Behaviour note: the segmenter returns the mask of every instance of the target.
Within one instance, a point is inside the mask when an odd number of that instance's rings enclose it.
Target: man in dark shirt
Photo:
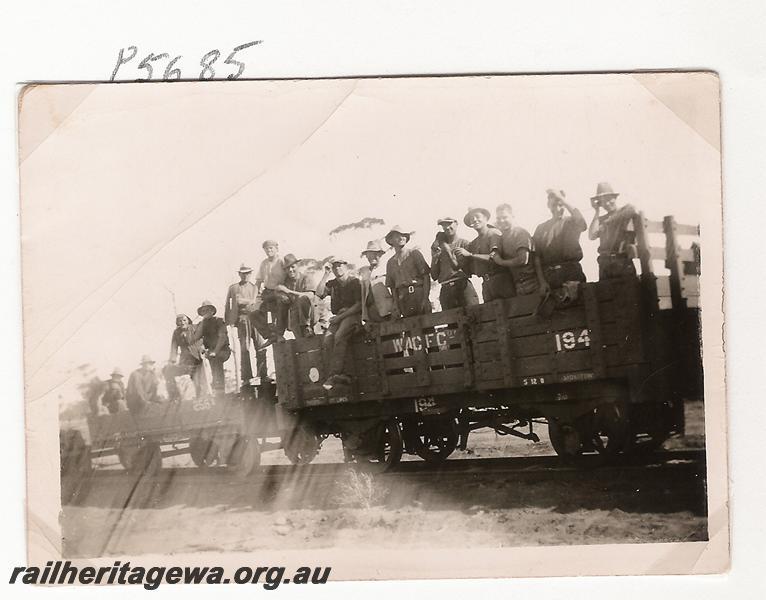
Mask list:
[[[173,332],[171,339],[171,345],[168,363],[163,370],[169,401],[181,401],[181,395],[175,380],[177,376],[189,375],[194,383],[196,396],[201,396],[202,376],[202,362],[199,342],[191,342],[194,328],[189,317],[180,313],[176,318],[176,328]]]
[[[323,339],[323,348],[325,352],[330,354],[329,369],[329,375],[323,386],[327,391],[339,384],[346,385],[350,383],[350,377],[343,373],[345,358],[348,344],[353,333],[361,324],[361,285],[359,279],[349,274],[347,260],[333,256],[325,266],[325,272],[317,287],[316,294],[319,298],[324,298],[329,294],[331,298],[331,310],[333,314],[329,321],[329,325]],[[328,281],[331,271],[334,275],[335,279]]]
[[[432,309],[429,298],[430,288],[430,267],[420,251],[415,248],[406,248],[412,233],[396,225],[385,237],[385,241],[394,249],[394,255],[388,260],[386,268],[386,284],[391,291],[394,301],[394,317],[406,317],[430,313]]]
[[[595,210],[594,216],[589,228],[589,236],[591,240],[600,239],[598,260],[600,280],[630,276],[637,276],[632,259],[636,257],[635,238],[635,232],[633,228],[633,219],[637,213],[634,207],[628,204],[618,209],[615,201],[620,193],[614,193],[609,183],[603,182],[598,184],[596,195],[591,198],[591,204]],[[600,211],[603,207],[606,214],[602,216]]]
[[[580,243],[580,236],[587,228],[586,221],[579,210],[567,203],[564,190],[547,189],[547,206],[553,217],[537,226],[533,236],[535,251],[540,261],[547,284],[554,289],[562,287],[565,282],[576,281],[583,282],[587,281],[580,263],[584,255]],[[570,215],[564,215],[565,209]]]
[[[123,373],[119,367],[116,367],[111,374],[111,379],[106,382],[106,387],[101,402],[107,409],[110,414],[115,414],[123,410],[122,404],[125,400],[125,386],[123,382]]]
[[[536,262],[533,241],[528,231],[514,224],[512,208],[509,204],[500,204],[496,210],[496,220],[502,234],[500,247],[491,254],[491,260],[499,266],[509,270],[513,280],[516,296],[527,295],[540,291],[540,284],[543,279],[538,262]]]
[[[197,311],[202,318],[201,322],[196,325],[191,340],[195,342],[201,339],[204,348],[203,355],[209,361],[212,377],[211,387],[214,393],[223,393],[225,387],[224,364],[229,358],[231,354],[226,326],[224,320],[215,316],[217,309],[212,303],[206,300],[201,305]]]
[[[297,338],[310,337],[315,334],[311,326],[312,308],[312,301],[315,295],[315,291],[311,285],[309,279],[306,275],[300,275],[297,269],[298,259],[292,254],[288,254],[283,257],[285,272],[284,282],[276,286],[276,291],[284,293],[289,299],[289,309],[288,324],[290,329]]]
[[[456,248],[469,248],[469,242],[457,236],[457,220],[451,217],[442,217],[436,223],[442,227],[442,231],[438,232],[431,248],[432,261],[431,266],[431,276],[433,280],[438,281],[441,285],[439,298],[442,310],[479,304],[478,296],[467,274],[463,271],[455,254]]]
[[[482,277],[482,290],[483,302],[487,303],[498,298],[508,298],[516,295],[510,271],[495,263],[491,258],[492,253],[497,251],[501,247],[502,237],[500,231],[495,227],[489,224],[490,212],[483,208],[470,208],[464,218],[464,224],[473,229],[477,232],[477,237],[469,243],[468,248],[456,248],[454,252],[466,273]]]

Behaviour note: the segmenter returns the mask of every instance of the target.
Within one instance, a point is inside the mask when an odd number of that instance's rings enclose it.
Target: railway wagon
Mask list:
[[[561,455],[572,459],[587,451],[610,455],[659,446],[671,435],[684,432],[683,399],[701,394],[701,370],[698,297],[699,258],[692,248],[681,249],[679,238],[698,235],[697,227],[677,225],[671,216],[657,223],[638,215],[634,221],[641,267],[640,276],[580,284],[575,300],[543,299],[535,294],[375,324],[355,336],[346,357],[345,372],[352,376],[352,384],[327,391],[323,387],[329,362],[320,337],[290,340],[275,347],[279,417],[291,420],[281,428],[292,433],[292,446],[305,449],[307,460],[315,454],[318,443],[329,434],[341,437],[347,460],[396,463],[405,451],[433,461],[444,460],[456,447],[465,448],[469,432],[487,426],[502,434],[538,441],[533,425],[546,423],[553,447]],[[663,260],[671,275],[656,278],[652,262]],[[652,234],[665,235],[665,247],[651,246]]]
[[[150,475],[161,469],[162,458],[178,455],[189,454],[196,466],[224,465],[234,473],[246,475],[259,465],[261,450],[274,449],[261,440],[281,435],[277,430],[273,384],[243,387],[240,392],[220,395],[205,395],[191,401],[151,404],[138,414],[128,411],[104,415],[92,415],[87,418],[90,440],[89,457],[94,458],[116,455],[124,468],[132,473]]]

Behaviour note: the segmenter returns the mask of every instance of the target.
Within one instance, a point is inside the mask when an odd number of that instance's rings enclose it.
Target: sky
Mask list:
[[[512,204],[518,224],[531,231],[548,217],[545,189],[561,188],[589,222],[593,214],[588,200],[602,180],[621,193],[617,203],[630,202],[656,221],[672,213],[680,223],[701,223],[700,206],[720,206],[720,158],[717,79],[710,74],[670,74],[657,75],[594,75],[73,85],[43,85],[24,90],[19,119],[25,377],[27,401],[53,397],[73,399],[78,365],[89,363],[104,378],[115,365],[129,373],[146,352],[161,363],[167,355],[176,310],[194,315],[203,298],[221,305],[242,261],[257,269],[263,239],[277,238],[282,252],[315,259],[338,253],[356,263],[368,239],[379,238],[394,224],[415,231],[412,243],[427,249],[437,229],[436,218],[449,214],[461,220],[468,207]],[[331,229],[367,217],[383,219],[386,225],[329,236]],[[583,235],[584,267],[590,279],[596,278],[595,246]],[[461,225],[459,233],[470,240],[474,233]]]

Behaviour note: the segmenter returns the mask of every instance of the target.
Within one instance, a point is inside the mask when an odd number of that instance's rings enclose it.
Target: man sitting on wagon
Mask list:
[[[637,255],[635,243],[635,231],[633,227],[633,219],[637,213],[634,207],[629,204],[617,209],[616,200],[620,193],[615,193],[609,183],[603,182],[598,184],[596,195],[591,198],[591,204],[595,210],[594,216],[589,228],[589,236],[591,240],[600,239],[598,251],[599,279],[601,280],[631,276],[636,277],[636,272],[632,261]],[[603,207],[606,213],[603,217],[600,211]]]
[[[154,368],[155,361],[145,354],[140,361],[140,368],[132,372],[129,378],[126,393],[126,398],[127,408],[134,414],[139,414],[143,412],[150,403],[161,403],[158,391],[159,381],[155,373]]]
[[[215,316],[217,309],[210,301],[204,300],[197,311],[203,320],[195,326],[192,338],[193,343],[202,339],[203,349],[202,355],[209,360],[212,378],[211,387],[214,393],[223,393],[225,388],[224,364],[229,358],[231,353],[226,326],[224,320]]]
[[[456,248],[469,248],[469,242],[457,236],[457,220],[451,217],[442,217],[436,222],[443,229],[436,236],[431,248],[432,261],[431,266],[431,278],[441,284],[439,298],[442,310],[479,304],[478,296],[468,276],[462,268],[455,253]]]
[[[106,381],[106,388],[103,394],[101,401],[110,414],[115,414],[124,409],[123,404],[125,401],[125,386],[122,380],[123,376],[122,370],[116,366],[110,375],[110,379]]]
[[[332,257],[324,267],[325,272],[317,287],[316,293],[319,298],[324,298],[329,294],[331,298],[331,310],[333,314],[329,321],[329,325],[323,339],[323,350],[330,355],[329,368],[329,376],[322,386],[328,391],[337,385],[347,385],[351,382],[351,378],[343,372],[347,348],[352,334],[361,324],[361,285],[359,279],[349,274],[347,261],[338,257]],[[334,273],[335,279],[328,281],[330,272]]]
[[[310,337],[314,335],[311,322],[312,316],[312,301],[315,295],[315,291],[308,276],[299,274],[297,267],[299,260],[292,253],[284,256],[283,262],[286,273],[284,281],[276,286],[276,291],[284,294],[289,298],[288,313],[288,325],[296,338]]]
[[[500,247],[490,253],[491,260],[497,265],[509,270],[513,281],[516,296],[533,294],[539,291],[544,283],[544,280],[538,260],[535,255],[532,237],[527,230],[514,224],[512,208],[509,204],[500,204],[496,210],[496,219],[498,226],[502,233]]]
[[[468,274],[475,275],[483,278],[482,289],[483,302],[488,302],[500,298],[508,298],[516,295],[510,271],[495,263],[491,258],[492,253],[497,251],[501,247],[502,235],[497,228],[489,224],[490,212],[484,208],[470,208],[464,217],[464,224],[477,231],[477,237],[469,243],[468,248],[457,248],[453,251],[459,259],[464,271]]]
[[[190,318],[183,313],[176,316],[176,328],[173,332],[171,339],[171,345],[168,363],[162,370],[170,402],[177,402],[181,400],[181,394],[175,379],[177,376],[189,375],[195,387],[195,397],[201,396],[203,374],[200,343],[192,341],[194,329]]]
[[[533,239],[536,253],[539,258],[547,286],[553,289],[558,289],[568,282],[583,282],[587,281],[580,263],[584,255],[580,243],[580,236],[588,227],[581,212],[567,202],[564,190],[547,189],[547,205],[552,217],[539,225],[534,232]]]
[[[432,309],[429,297],[430,289],[430,268],[422,254],[417,248],[407,248],[406,244],[410,241],[412,232],[398,226],[390,230],[384,239],[394,250],[395,254],[388,260],[386,270],[386,285],[390,288],[394,302],[393,317],[406,317],[430,313]]]

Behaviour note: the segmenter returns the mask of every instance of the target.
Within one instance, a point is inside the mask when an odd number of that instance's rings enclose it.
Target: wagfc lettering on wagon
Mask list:
[[[457,337],[455,330],[448,329],[440,331],[426,333],[422,335],[408,335],[404,332],[401,337],[393,339],[389,341],[390,347],[394,353],[406,352],[421,351],[427,348],[431,349],[436,348],[440,350],[448,350],[450,341]]]

